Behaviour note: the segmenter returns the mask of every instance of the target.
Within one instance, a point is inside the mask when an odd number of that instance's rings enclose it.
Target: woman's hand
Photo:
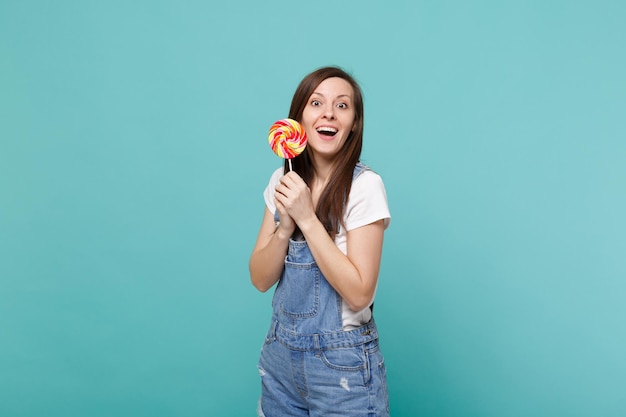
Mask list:
[[[279,212],[281,222],[280,227],[283,227],[283,219],[287,220],[287,224],[284,225],[285,229],[291,228],[292,233],[296,224],[300,226],[306,222],[316,219],[315,211],[310,190],[302,178],[296,173],[292,171],[280,178],[279,184],[276,188],[275,197],[276,206]]]
[[[289,215],[284,205],[275,198],[275,202],[276,208],[279,213],[279,219],[278,228],[276,229],[276,233],[279,233],[283,236],[288,238],[292,236],[295,229],[296,224],[293,220]]]
[[[284,269],[285,256],[288,250],[289,240],[298,224],[302,228],[302,219],[312,219],[317,220],[313,207],[311,193],[302,178],[294,172],[291,172],[281,178],[274,195],[275,204],[278,211],[280,222],[277,229],[274,214],[266,206],[262,223],[255,246],[251,255],[249,264],[251,280],[254,286],[262,292],[267,291],[279,280]],[[323,239],[329,239],[320,223]],[[336,248],[331,240],[332,247]]]

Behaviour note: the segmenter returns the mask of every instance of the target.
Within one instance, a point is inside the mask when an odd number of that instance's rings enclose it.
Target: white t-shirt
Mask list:
[[[346,231],[341,227],[335,238],[335,243],[342,252],[347,255],[346,232],[383,219],[385,229],[388,227],[391,219],[387,201],[386,193],[382,179],[378,174],[368,169],[361,172],[353,182],[345,210],[344,222],[346,226]],[[371,318],[371,310],[369,306],[374,302],[375,293],[367,308],[360,311],[352,311],[344,300],[342,305],[343,330],[350,330],[369,322]],[[282,167],[274,171],[264,192],[265,203],[270,212],[274,213],[276,209],[274,198],[275,189],[284,172]]]

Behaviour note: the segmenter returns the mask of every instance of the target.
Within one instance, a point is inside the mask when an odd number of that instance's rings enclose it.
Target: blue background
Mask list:
[[[376,309],[388,371],[393,416],[626,416],[626,303],[626,145],[624,129],[626,110],[626,3],[615,1],[314,1],[63,1],[0,0],[0,416],[254,416],[260,385],[255,365],[270,316],[271,293],[259,294],[249,283],[247,264],[263,213],[262,191],[272,171],[282,163],[267,147],[267,130],[275,120],[286,116],[291,96],[301,78],[318,66],[342,65],[361,82],[366,102],[364,160],[385,178],[393,221],[387,232]]]

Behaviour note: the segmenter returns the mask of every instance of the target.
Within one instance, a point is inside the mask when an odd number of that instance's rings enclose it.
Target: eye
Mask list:
[[[322,103],[318,100],[312,100],[311,103],[311,105],[316,106],[320,106],[321,104]]]
[[[343,109],[347,109],[348,107],[349,106],[345,103],[338,103],[337,106],[338,108]]]

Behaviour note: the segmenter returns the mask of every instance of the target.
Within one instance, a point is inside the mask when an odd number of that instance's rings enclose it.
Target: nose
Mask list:
[[[329,104],[325,106],[324,113],[324,117],[328,119],[334,119],[334,111],[335,109],[333,105],[331,104]]]

